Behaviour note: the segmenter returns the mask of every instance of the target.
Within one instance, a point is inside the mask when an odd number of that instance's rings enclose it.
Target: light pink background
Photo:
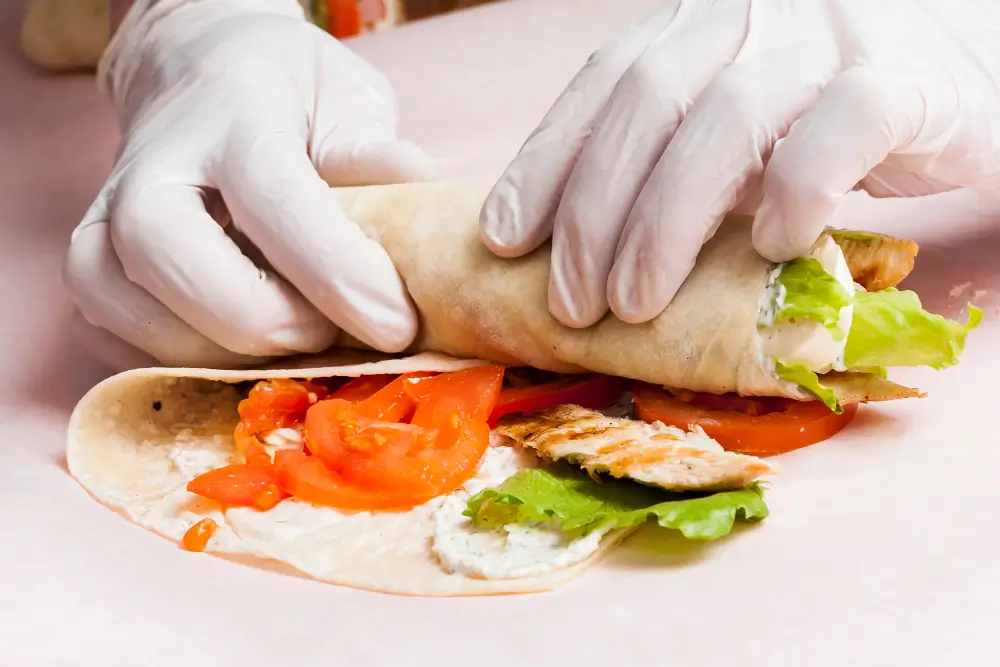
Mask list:
[[[0,314],[0,665],[220,666],[331,665],[623,665],[720,666],[997,665],[1000,575],[997,503],[1000,342],[993,312],[1000,306],[1000,239],[992,234],[1000,209],[971,196],[868,206],[875,228],[905,230],[925,246],[912,281],[931,307],[954,315],[975,292],[988,317],[960,366],[947,372],[913,371],[897,375],[930,391],[929,399],[863,409],[852,428],[830,442],[781,458],[784,469],[768,498],[774,515],[761,526],[707,547],[641,534],[600,568],[562,592],[538,596],[458,600],[405,599],[341,589],[189,553],[124,521],[91,500],[66,473],[62,460],[65,428],[73,404],[106,373],[75,350],[65,331],[70,306],[60,283],[60,263],[70,233],[108,171],[117,136],[110,112],[87,76],[49,77],[30,70],[16,54],[17,9],[0,8]],[[440,157],[447,177],[489,180],[497,175],[572,73],[602,40],[656,4],[653,0],[529,0],[486,7],[352,43],[386,71],[396,84],[402,110],[401,132]],[[948,292],[971,281],[958,298]]]

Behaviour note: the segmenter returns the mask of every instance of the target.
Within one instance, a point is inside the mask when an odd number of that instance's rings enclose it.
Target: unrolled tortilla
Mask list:
[[[563,326],[548,312],[547,295],[550,250],[547,244],[523,259],[498,259],[479,241],[478,214],[489,189],[469,184],[430,183],[338,189],[337,194],[347,215],[384,246],[408,288],[421,318],[420,334],[411,351],[435,351],[459,357],[487,359],[508,365],[527,365],[558,372],[594,371],[681,389],[714,393],[811,398],[792,384],[778,381],[764,366],[756,342],[758,304],[774,265],[761,257],[751,245],[751,217],[729,216],[702,250],[694,269],[664,312],[646,324],[627,324],[609,314],[593,327],[581,330]],[[844,403],[915,396],[919,393],[874,376],[845,373],[829,377],[827,383]],[[357,341],[346,339],[340,345],[359,346]]]
[[[240,395],[231,383],[265,378],[355,376],[416,371],[450,371],[482,363],[427,353],[408,358],[373,361],[371,356],[330,356],[315,368],[260,371],[145,369],[115,375],[91,390],[76,407],[69,424],[67,458],[70,473],[98,500],[135,523],[178,542],[189,527],[204,517],[212,517],[220,526],[206,547],[209,552],[277,561],[319,580],[368,590],[406,595],[450,596],[537,592],[552,589],[580,575],[630,530],[612,531],[605,536],[599,549],[587,559],[571,567],[528,578],[486,580],[445,572],[432,552],[433,514],[439,503],[435,501],[406,512],[348,513],[287,499],[266,513],[240,507],[223,511],[220,505],[186,492],[186,483],[200,472],[232,462],[242,462],[231,435],[239,419],[237,405]]]

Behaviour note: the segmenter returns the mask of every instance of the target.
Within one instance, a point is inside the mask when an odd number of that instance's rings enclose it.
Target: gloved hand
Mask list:
[[[1000,5],[989,0],[907,1],[837,0],[674,0],[596,52],[565,90],[494,187],[481,212],[481,237],[493,252],[504,257],[522,256],[552,238],[552,264],[548,296],[551,313],[567,326],[582,327],[598,321],[610,309],[622,320],[635,323],[652,319],[666,307],[690,271],[702,244],[712,237],[727,211],[756,212],[752,241],[766,259],[781,262],[806,253],[826,225],[850,226],[835,214],[839,201],[857,185],[878,197],[923,195],[962,187],[1000,189]]]
[[[113,172],[73,236],[64,271],[67,288],[86,321],[104,331],[85,331],[82,337],[106,349],[98,352],[121,367],[135,363],[135,347],[165,364],[218,367],[246,365],[277,356],[323,350],[334,341],[339,327],[382,351],[402,351],[416,335],[416,315],[401,280],[381,246],[345,217],[328,186],[400,182],[428,177],[432,164],[418,148],[395,137],[395,103],[387,80],[371,66],[306,20],[296,0],[140,0],[126,16],[98,71],[118,112],[125,133]]]

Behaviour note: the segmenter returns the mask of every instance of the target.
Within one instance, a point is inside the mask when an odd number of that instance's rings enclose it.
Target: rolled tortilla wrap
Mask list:
[[[774,265],[758,255],[751,242],[751,217],[729,217],[702,250],[693,270],[666,310],[651,322],[627,325],[610,314],[592,327],[580,330],[563,326],[548,312],[547,295],[550,253],[548,244],[524,258],[512,260],[498,258],[482,245],[478,235],[478,216],[488,189],[477,185],[435,183],[349,188],[336,191],[345,213],[386,248],[415,302],[421,318],[420,334],[411,351],[435,351],[461,357],[486,359],[509,365],[527,365],[558,372],[594,371],[692,391],[811,399],[794,384],[778,380],[768,368],[757,344],[757,308]],[[842,403],[897,398],[919,394],[875,376],[841,373],[827,382]],[[344,337],[339,344],[359,348],[358,342]]]

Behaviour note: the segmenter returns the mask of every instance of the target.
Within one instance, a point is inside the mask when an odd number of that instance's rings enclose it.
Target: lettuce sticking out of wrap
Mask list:
[[[839,403],[835,392],[830,388],[822,384],[818,375],[801,364],[786,364],[780,361],[775,361],[775,371],[778,377],[784,381],[794,383],[812,395],[833,411],[839,414],[843,412],[843,408]]]
[[[889,286],[879,291],[867,291],[853,281],[854,273],[841,245],[848,242],[850,249],[861,244],[863,261],[870,271],[875,264],[872,254],[886,248],[897,264],[912,260],[909,247],[882,242],[886,237],[865,233],[838,232],[821,238],[810,255],[781,264],[775,269],[765,295],[758,326],[762,336],[764,355],[773,362],[775,375],[780,379],[795,385],[836,412],[843,411],[837,393],[823,382],[824,374],[833,371],[869,374],[884,379],[886,366],[926,366],[939,370],[955,364],[963,350],[967,334],[981,322],[982,312],[970,305],[968,323],[962,324],[924,310],[916,294]],[[876,284],[887,279],[884,274],[870,282]]]
[[[982,311],[969,304],[969,315],[966,325],[923,310],[918,296],[913,292],[889,288],[883,291],[871,293],[859,291],[855,294],[853,321],[845,350],[845,364],[850,368],[905,366],[926,366],[939,370],[956,364],[963,350],[967,334],[978,326],[983,316]]]
[[[563,531],[587,532],[599,527],[632,528],[653,517],[659,526],[680,531],[688,539],[712,540],[728,535],[736,521],[758,522],[769,516],[760,484],[754,483],[742,489],[713,493],[673,493],[627,481],[609,479],[597,482],[582,471],[559,465],[547,469],[537,468],[520,471],[496,487],[484,489],[469,499],[465,515],[478,525],[536,524],[556,521]]]
[[[815,258],[807,257],[793,260],[783,266],[776,280],[783,297],[781,307],[775,314],[775,323],[793,322],[798,318],[804,318],[821,324],[835,341],[842,340],[847,334],[840,325],[841,309],[852,304],[852,294],[824,269],[823,265]]]

